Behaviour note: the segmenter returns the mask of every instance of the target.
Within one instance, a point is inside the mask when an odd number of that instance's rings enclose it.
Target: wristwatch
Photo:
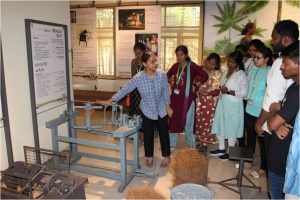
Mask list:
[[[230,91],[228,90],[227,89],[227,94],[230,95]]]

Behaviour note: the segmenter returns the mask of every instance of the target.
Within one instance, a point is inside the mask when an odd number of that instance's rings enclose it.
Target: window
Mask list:
[[[97,38],[98,42],[97,49],[97,72],[100,76],[101,77],[112,78],[115,76],[114,57],[114,9],[112,8],[105,8],[103,9],[97,9]]]
[[[178,45],[183,44],[187,46],[189,50],[189,55],[194,62],[200,64],[202,56],[203,15],[202,10],[202,3],[201,5],[183,6],[162,6],[161,11],[161,21],[162,25],[160,46],[161,45],[160,63],[163,70],[167,71],[176,61],[176,59],[174,51]],[[115,68],[114,33],[114,8],[102,8],[97,10],[97,37],[98,41],[97,52],[97,70],[100,78],[115,78]]]
[[[201,13],[201,5],[193,6],[187,6],[183,7],[167,6],[161,8],[161,20],[162,24],[161,39],[161,58],[160,58],[162,69],[166,71],[176,62],[175,50],[177,46],[182,44],[188,47],[190,58],[196,63],[200,63],[202,56],[202,35],[201,24],[203,20]]]

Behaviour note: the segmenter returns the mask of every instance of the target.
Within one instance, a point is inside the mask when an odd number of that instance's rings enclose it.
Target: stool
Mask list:
[[[268,192],[260,192],[258,189],[248,188],[241,187],[240,190],[240,195],[241,199],[270,199],[269,195],[268,197]]]
[[[185,199],[198,199],[196,200],[212,199],[212,192],[206,187],[201,185],[195,184],[180,184],[171,189],[171,199],[176,199],[180,200]]]
[[[226,188],[235,192],[239,194],[241,194],[241,187],[246,188],[251,188],[256,189],[260,192],[261,191],[261,187],[257,187],[248,177],[243,174],[244,166],[244,162],[247,161],[251,162],[254,160],[251,148],[237,147],[229,147],[229,159],[232,160],[238,160],[239,162],[239,167],[238,174],[236,177],[228,179],[218,182],[209,182],[219,184]],[[251,183],[251,187],[250,185],[243,185],[242,182],[242,178],[244,177]],[[230,183],[225,183],[232,180],[236,180],[237,182],[236,184]],[[236,190],[228,186],[234,186],[238,188],[238,190]]]

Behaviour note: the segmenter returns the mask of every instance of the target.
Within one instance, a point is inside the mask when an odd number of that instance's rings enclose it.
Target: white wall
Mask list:
[[[118,90],[129,82],[129,79],[121,79],[115,80],[101,79],[91,80],[90,78],[82,77],[73,77],[74,90],[94,90],[95,86],[97,87],[97,91],[98,91],[117,92]]]
[[[24,160],[23,145],[34,146],[31,112],[29,82],[27,56],[26,46],[25,27],[24,19],[26,18],[56,23],[65,24],[68,26],[68,31],[70,31],[70,8],[69,1],[1,1],[1,16],[2,22],[1,27],[3,47],[3,57],[7,91],[8,107],[13,146],[14,160]],[[45,122],[57,117],[66,109],[66,105],[52,110],[42,114],[38,115],[38,120],[40,143],[41,148],[52,148],[50,130],[45,128]],[[67,135],[67,126],[65,125],[60,128],[62,135]],[[70,32],[69,33],[69,48],[70,50]],[[1,147],[3,144],[1,139]]]

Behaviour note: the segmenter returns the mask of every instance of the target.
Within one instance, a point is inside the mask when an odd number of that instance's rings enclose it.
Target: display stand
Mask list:
[[[60,106],[68,104],[67,105],[68,112],[72,110],[69,70],[68,43],[68,39],[67,26],[65,25],[28,19],[25,19],[26,37],[27,48],[28,66],[30,90],[31,102],[32,117],[34,140],[35,148],[40,149],[38,125],[38,119],[37,115],[41,113],[46,112]]]

